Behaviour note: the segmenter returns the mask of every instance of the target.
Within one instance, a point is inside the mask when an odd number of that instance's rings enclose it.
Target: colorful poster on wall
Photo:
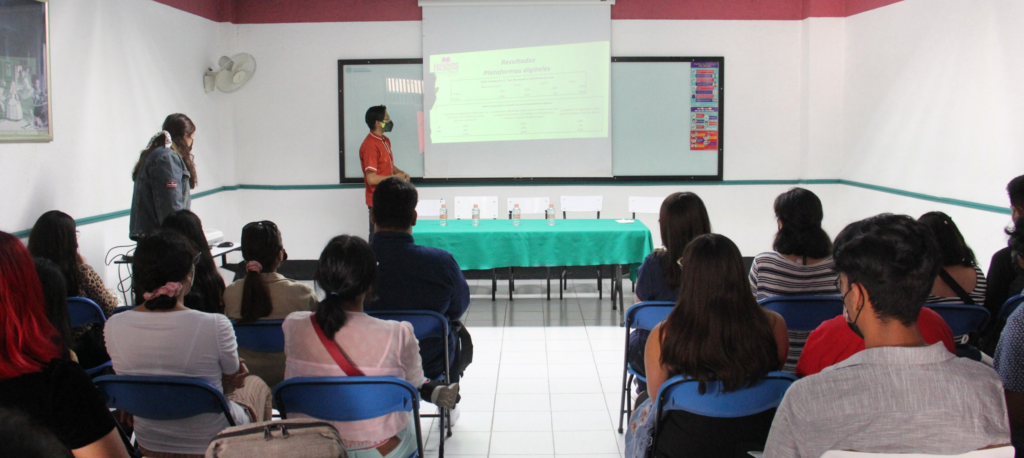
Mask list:
[[[691,84],[690,151],[709,150],[715,150],[719,149],[720,103],[719,93],[720,69],[718,62],[691,62]]]

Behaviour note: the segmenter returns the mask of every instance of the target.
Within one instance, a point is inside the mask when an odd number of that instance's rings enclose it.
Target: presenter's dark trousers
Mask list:
[[[374,227],[372,215],[372,207],[368,207],[369,232],[368,243],[372,244],[373,240],[374,232]]]

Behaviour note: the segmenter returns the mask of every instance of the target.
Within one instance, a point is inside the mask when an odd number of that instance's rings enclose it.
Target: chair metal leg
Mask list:
[[[598,266],[597,273],[597,287],[599,294],[599,299],[603,299],[602,278],[601,268],[602,267]]]
[[[515,288],[514,285],[514,269],[513,267],[509,267],[509,299],[513,301],[513,293]]]
[[[628,393],[629,387],[627,384],[628,365],[629,331],[627,328],[626,333],[624,355],[624,361],[622,373],[622,386],[620,402],[620,408],[618,415],[620,418],[618,432],[623,433],[623,413],[625,409],[626,398]]]
[[[492,302],[496,301],[496,293],[497,277],[496,270],[492,268]]]
[[[550,272],[550,268],[549,266],[546,270],[547,292],[547,300],[551,301],[550,300],[551,298],[551,285]]]
[[[633,408],[631,396],[628,396],[626,400],[626,415],[627,421],[631,416],[633,412]],[[631,389],[633,381],[636,379],[632,374],[630,374],[627,381],[627,390]]]

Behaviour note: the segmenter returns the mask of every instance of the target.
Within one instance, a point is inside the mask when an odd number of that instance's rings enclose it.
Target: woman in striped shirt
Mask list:
[[[759,254],[754,259],[749,275],[750,286],[758,301],[775,296],[800,295],[840,295],[836,286],[837,273],[833,270],[834,264],[831,255],[832,244],[829,235],[822,229],[823,211],[821,201],[813,192],[802,188],[794,188],[776,197],[774,208],[778,223],[778,228],[773,245],[773,251]],[[790,344],[789,353],[784,370],[793,373],[809,332],[790,330],[789,334]]]

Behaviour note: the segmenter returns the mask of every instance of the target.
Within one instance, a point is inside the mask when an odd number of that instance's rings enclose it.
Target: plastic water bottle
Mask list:
[[[545,213],[546,220],[548,226],[555,226],[555,210],[553,204],[549,204],[549,206]]]
[[[472,211],[472,225],[475,226],[479,226],[480,222],[480,210],[478,206],[478,204],[474,204]]]
[[[514,208],[512,212],[512,220],[513,226],[519,226],[521,221],[521,210],[519,206],[519,204],[515,204]]]
[[[448,222],[448,214],[446,204],[442,202],[439,217],[439,222],[440,226],[447,226]]]

